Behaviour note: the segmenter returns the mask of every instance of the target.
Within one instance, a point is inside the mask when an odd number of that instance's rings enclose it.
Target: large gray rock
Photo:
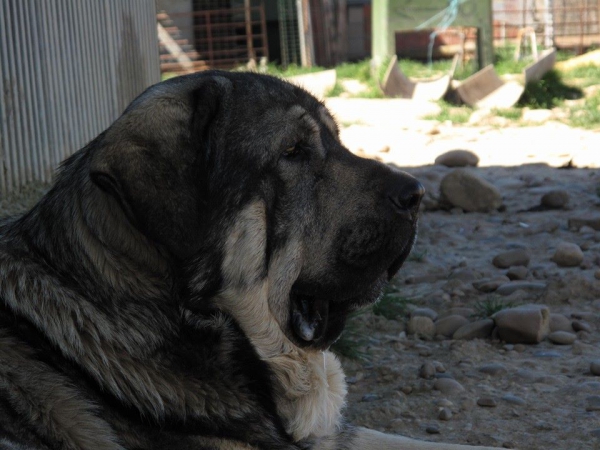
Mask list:
[[[528,266],[530,259],[530,254],[528,250],[524,249],[514,249],[499,254],[494,257],[492,262],[495,267],[502,268],[508,268],[514,266]]]
[[[559,345],[570,345],[574,343],[577,338],[577,336],[573,333],[568,332],[564,331],[555,331],[548,334],[548,339],[553,343]]]
[[[479,162],[479,157],[471,151],[465,150],[452,150],[438,156],[435,160],[435,165],[443,165],[447,167],[459,167],[476,166]]]
[[[435,334],[435,326],[433,321],[429,317],[421,316],[413,316],[409,321],[407,329],[408,334],[413,334],[422,337],[428,338],[432,338]]]
[[[562,267],[575,267],[580,265],[583,261],[584,257],[583,253],[581,249],[577,244],[564,242],[559,244],[552,259],[553,262]]]
[[[548,308],[543,305],[524,305],[519,307],[501,310],[492,316],[498,328],[498,334],[501,339],[509,343],[535,344],[540,342],[546,338],[549,333],[550,325],[550,313]]]
[[[502,204],[502,197],[497,188],[485,180],[465,169],[458,169],[448,174],[442,179],[440,187],[440,198],[441,202],[452,206],[461,208],[465,211],[470,212],[486,212],[497,210]]]
[[[469,323],[469,320],[463,316],[459,315],[452,315],[438,320],[435,324],[436,328],[436,335],[442,335],[448,337],[452,337],[457,330],[463,326]]]
[[[554,209],[559,209],[563,208],[568,204],[569,200],[569,195],[567,191],[563,190],[553,190],[543,195],[541,199],[541,205],[547,208]]]
[[[483,319],[465,325],[458,329],[453,335],[453,339],[460,340],[481,339],[488,338],[491,334],[494,327],[494,321],[490,319]]]

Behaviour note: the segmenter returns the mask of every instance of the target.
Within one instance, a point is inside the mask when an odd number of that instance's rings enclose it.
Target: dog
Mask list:
[[[418,208],[424,190],[415,178],[382,164],[355,156],[340,144],[336,123],[323,104],[300,88],[266,75],[210,71],[164,81],[143,92],[108,129],[63,163],[54,185],[35,207],[22,216],[0,221],[0,449],[39,450],[203,449],[218,450],[313,450],[460,449],[468,447],[427,443],[350,426],[343,418],[346,389],[341,363],[329,349],[342,332],[347,314],[375,301],[407,257],[416,237]]]

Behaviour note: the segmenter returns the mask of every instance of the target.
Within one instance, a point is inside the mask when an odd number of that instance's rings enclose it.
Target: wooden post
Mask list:
[[[254,51],[253,42],[252,21],[251,0],[244,0],[245,15],[246,33],[247,51],[249,60],[256,60],[256,56]]]

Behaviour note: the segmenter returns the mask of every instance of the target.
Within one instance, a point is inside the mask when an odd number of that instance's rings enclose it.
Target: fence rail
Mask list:
[[[4,195],[34,181],[48,182],[60,162],[105,129],[122,112],[129,102],[150,85],[160,80],[155,0],[0,0],[0,195]]]

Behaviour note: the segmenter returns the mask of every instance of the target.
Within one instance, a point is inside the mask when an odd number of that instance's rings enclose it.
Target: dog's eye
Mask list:
[[[301,155],[302,151],[299,144],[297,144],[287,148],[283,151],[282,156],[288,158],[293,158],[298,156]]]

